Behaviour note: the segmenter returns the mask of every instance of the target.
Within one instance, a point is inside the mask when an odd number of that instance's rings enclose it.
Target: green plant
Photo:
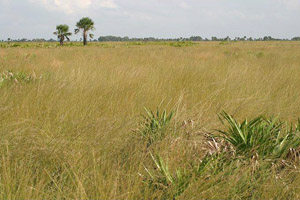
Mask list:
[[[299,148],[300,144],[299,129],[299,125],[297,125],[295,130],[292,128],[285,127],[283,123],[278,120],[273,118],[267,119],[262,116],[257,117],[249,121],[246,118],[242,123],[238,123],[232,116],[227,114],[226,112],[221,112],[220,117],[221,121],[225,124],[224,119],[227,124],[227,130],[223,131],[222,130],[218,130],[222,138],[226,140],[233,148],[235,152],[239,155],[245,156],[251,158],[258,156],[262,158],[286,158],[291,150],[295,151]]]
[[[144,108],[147,114],[146,116],[143,116],[144,120],[139,131],[144,138],[148,141],[148,145],[152,144],[155,140],[160,140],[165,137],[166,130],[170,123],[174,115],[174,113],[172,110],[168,115],[166,110],[165,110],[161,113],[157,107],[157,109],[155,113],[153,111],[149,110],[146,108]]]
[[[84,31],[83,32],[83,44],[86,45],[87,45],[87,42],[88,32],[91,31],[95,30],[94,23],[90,18],[86,17],[83,18],[78,21],[76,25],[77,28],[75,30],[75,34],[79,33],[80,30]],[[92,38],[93,38],[94,35],[93,34],[89,34],[89,37]]]
[[[139,174],[143,179],[144,183],[153,190],[162,190],[164,194],[163,196],[167,199],[169,199],[171,195],[173,200],[174,199],[178,196],[183,193],[190,183],[192,178],[192,173],[185,169],[180,169],[182,168],[177,169],[175,173],[170,172],[169,168],[168,163],[163,160],[161,156],[158,155],[154,156],[150,154],[155,166],[153,170],[151,170],[146,167],[144,167],[147,174],[145,175]]]
[[[71,34],[73,33],[69,32],[69,27],[70,26],[66,25],[61,24],[63,25],[58,25],[56,28],[57,31],[52,34],[56,35],[57,35],[57,36],[60,41],[60,45],[63,46],[64,44],[65,37],[68,41],[70,41],[69,36],[73,35]]]

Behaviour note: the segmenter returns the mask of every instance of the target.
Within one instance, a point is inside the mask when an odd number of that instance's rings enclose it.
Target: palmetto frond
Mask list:
[[[94,26],[94,22],[89,18],[87,17],[83,17],[85,18],[79,19],[81,20],[77,22],[76,27],[79,29],[83,29],[84,31],[95,30]]]
[[[227,125],[227,130],[218,130],[220,137],[226,140],[235,150],[238,154],[247,156],[252,157],[256,155],[262,158],[265,157],[281,158],[285,158],[291,150],[295,151],[299,149],[300,143],[300,137],[297,125],[295,129],[286,127],[282,122],[275,118],[268,119],[262,116],[259,116],[251,120],[245,120],[241,122],[236,121],[232,116],[223,111],[220,115],[220,119]]]

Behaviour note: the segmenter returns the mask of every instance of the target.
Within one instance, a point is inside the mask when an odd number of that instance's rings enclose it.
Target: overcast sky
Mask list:
[[[93,19],[96,27],[95,36],[106,35],[137,37],[161,37],[159,38],[189,37],[193,35],[197,35],[210,38],[211,36],[224,37],[246,36],[261,37],[268,35],[279,38],[290,38],[296,36],[300,36],[300,0],[0,0],[0,39],[6,39],[9,37],[13,39],[22,38],[55,38],[53,33],[57,24],[68,24],[73,32],[76,22],[82,17],[87,16]],[[73,36],[73,39],[78,37]]]

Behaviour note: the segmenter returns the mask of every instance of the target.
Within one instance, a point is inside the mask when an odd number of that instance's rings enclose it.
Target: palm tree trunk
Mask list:
[[[84,31],[83,36],[83,44],[86,45],[87,45],[87,35],[86,31]]]
[[[63,46],[64,42],[64,35],[60,35],[60,45]]]

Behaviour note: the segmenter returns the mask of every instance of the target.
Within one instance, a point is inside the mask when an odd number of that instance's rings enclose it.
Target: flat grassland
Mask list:
[[[159,43],[92,43],[86,47],[78,45],[69,45],[62,47],[47,43],[28,43],[9,45],[2,43],[0,49],[0,70],[3,82],[0,86],[0,199],[195,199],[298,199],[300,181],[299,164],[271,168],[257,157],[227,165],[213,161],[200,175],[194,170],[196,166],[200,166],[206,154],[206,134],[225,129],[217,115],[224,110],[235,117],[239,121],[261,115],[279,117],[283,121],[294,124],[300,116],[300,42],[202,42],[198,43],[180,42],[161,42]],[[153,111],[166,109],[168,113],[174,110],[174,115],[165,131],[165,136],[159,140],[150,143],[142,137],[144,107]]]

